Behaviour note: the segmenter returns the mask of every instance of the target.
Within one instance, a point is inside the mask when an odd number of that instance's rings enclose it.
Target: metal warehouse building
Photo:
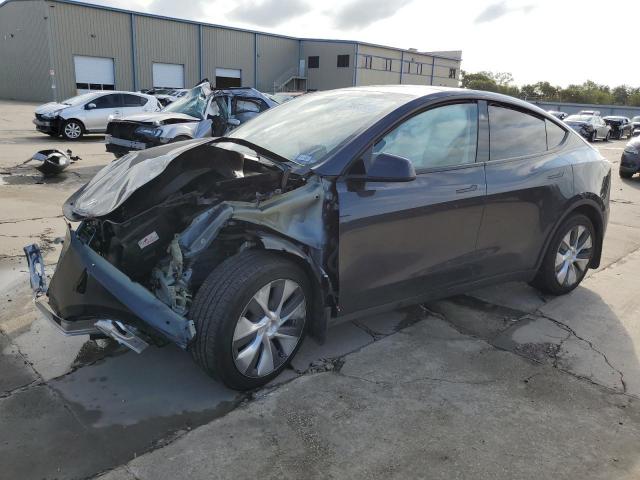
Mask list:
[[[9,0],[0,7],[0,98],[37,101],[59,100],[87,90],[136,90],[155,87],[191,87],[204,77],[214,81],[217,87],[252,86],[266,92],[292,90],[320,90],[357,85],[386,84],[414,84],[458,86],[462,52],[419,52],[414,49],[406,50],[353,41],[312,39],[303,39],[176,19],[65,0]]]

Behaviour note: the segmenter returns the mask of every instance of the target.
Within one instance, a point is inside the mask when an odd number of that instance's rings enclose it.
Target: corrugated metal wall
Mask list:
[[[202,28],[203,68],[203,76],[214,82],[216,68],[241,69],[241,86],[254,86],[254,80],[255,38],[253,33],[205,26]]]
[[[94,56],[114,59],[116,90],[133,90],[130,15],[121,13],[80,6],[54,2],[46,2],[51,19],[53,54],[59,100],[76,94],[75,68],[73,59],[74,55]]]
[[[26,0],[10,3],[2,7],[2,14],[0,14],[0,57],[2,64],[0,68],[0,98],[34,101],[47,101],[52,99],[52,94],[48,72],[50,68],[47,37],[47,6],[42,0]]]
[[[299,62],[299,57],[300,41],[295,39],[282,38],[268,35],[257,34],[257,69],[258,73],[257,84],[257,88],[262,91],[268,92],[273,91],[274,82],[287,80],[282,78],[289,72],[298,71]]]
[[[199,39],[198,26],[191,24],[141,16],[134,16],[135,22],[138,83],[138,89],[152,88],[153,84],[152,71],[152,64],[156,62],[163,63],[180,64],[184,65],[185,86],[190,87],[196,84],[199,80],[199,56],[198,49]]]
[[[307,88],[312,90],[319,89],[332,89],[352,86],[354,81],[355,43],[323,41],[314,41],[304,40],[301,42],[302,46],[303,57],[308,64],[308,56],[319,56],[320,68],[311,69],[307,67]],[[337,68],[337,55],[350,54],[349,68]]]
[[[400,83],[400,77],[402,52],[395,50],[359,44],[358,48],[357,77],[357,86],[373,85],[394,84]],[[387,59],[391,59],[391,70],[386,70]],[[366,68],[368,63],[371,68]],[[367,57],[371,58],[368,62]]]

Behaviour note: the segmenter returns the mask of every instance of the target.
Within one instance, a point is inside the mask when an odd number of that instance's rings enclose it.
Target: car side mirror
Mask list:
[[[94,103],[90,103],[85,106],[86,111],[87,110],[97,109],[97,105]]]
[[[411,161],[406,158],[386,153],[381,153],[372,155],[371,160],[366,168],[366,173],[363,175],[356,175],[350,176],[350,178],[363,180],[373,182],[406,182],[415,180],[416,176],[415,169]]]

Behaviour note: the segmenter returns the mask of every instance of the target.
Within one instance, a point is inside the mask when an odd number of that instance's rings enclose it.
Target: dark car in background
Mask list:
[[[631,121],[628,117],[620,116],[607,116],[602,118],[606,124],[611,127],[611,136],[616,139],[631,138],[633,133],[633,125]]]
[[[141,150],[178,141],[222,135],[266,110],[278,104],[274,101],[255,89],[242,87],[219,90],[212,90],[208,81],[204,81],[188,93],[158,112],[134,115],[112,120],[107,127],[107,134],[105,138],[106,150],[119,157],[133,150]]]
[[[611,127],[605,123],[600,115],[589,110],[587,113],[582,113],[574,115],[571,115],[563,121],[584,138],[591,142],[594,142],[599,139],[607,141],[610,139],[611,131]]]
[[[622,155],[619,170],[620,177],[628,179],[640,171],[640,137],[633,139],[626,145]]]
[[[527,281],[550,294],[563,295],[577,287],[589,269],[598,267],[609,213],[611,164],[559,120],[529,103],[495,93],[432,87],[399,85],[340,89],[309,94],[269,110],[221,138],[192,140],[137,152],[110,163],[66,202],[62,211],[70,222],[81,222],[74,231],[70,226],[48,290],[38,248],[26,246],[37,307],[66,334],[107,335],[139,352],[149,343],[171,342],[191,352],[196,362],[207,372],[235,389],[250,389],[266,384],[283,370],[297,352],[306,333],[324,339],[328,325],[505,281]]]

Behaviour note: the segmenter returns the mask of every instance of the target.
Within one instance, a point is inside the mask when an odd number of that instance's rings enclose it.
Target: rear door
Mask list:
[[[483,259],[481,275],[485,277],[523,273],[534,268],[545,241],[557,221],[563,213],[568,199],[573,195],[573,173],[569,162],[559,147],[566,139],[568,134],[563,128],[552,122],[527,111],[515,109],[507,105],[494,104],[488,106],[490,130],[490,157],[486,164],[487,195],[485,210],[478,240],[478,250]]]
[[[481,219],[486,188],[483,163],[476,163],[478,132],[478,105],[474,102],[437,106],[405,120],[372,144],[369,154],[387,153],[411,159],[418,176],[411,182],[371,182],[350,180],[348,175],[337,182],[340,209],[339,216],[339,280],[341,313],[346,314],[372,307],[420,298],[428,292],[472,280],[477,260],[475,245]],[[364,169],[367,161],[356,162],[352,168]]]
[[[151,111],[155,110],[148,104],[151,103],[151,100],[141,96],[132,94],[122,94],[122,107],[120,110],[120,116],[123,117],[133,114],[147,111]]]

